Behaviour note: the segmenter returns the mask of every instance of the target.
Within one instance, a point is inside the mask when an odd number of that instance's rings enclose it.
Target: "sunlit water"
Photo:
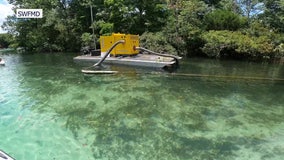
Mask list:
[[[85,64],[75,64],[72,60],[72,56],[67,56],[63,54],[46,54],[24,55],[5,54],[0,56],[6,60],[6,67],[0,66],[0,148],[18,160],[48,160],[55,159],[81,160],[108,159],[112,160],[125,159],[141,160],[152,159],[175,159],[210,160],[245,159],[256,160],[263,159],[282,160],[284,156],[284,81],[284,65],[261,64],[242,62],[193,59],[182,61],[181,66],[176,75],[157,70],[119,66],[107,68],[120,71],[115,75],[84,75],[80,71]],[[206,77],[193,76],[192,74],[211,75]],[[252,77],[271,78],[275,80],[257,79]]]

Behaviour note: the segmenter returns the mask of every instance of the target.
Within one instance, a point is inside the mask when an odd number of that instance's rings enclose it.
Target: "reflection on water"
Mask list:
[[[24,56],[6,55],[7,66],[0,69],[2,74],[0,82],[0,105],[1,111],[0,128],[7,130],[0,133],[1,137],[8,137],[3,141],[11,143],[0,144],[0,148],[5,150],[13,155],[18,159],[37,159],[34,155],[43,156],[39,159],[185,159],[281,159],[284,155],[284,114],[283,110],[284,98],[284,80],[273,81],[250,79],[240,79],[213,77],[175,76],[162,71],[140,68],[131,68],[123,66],[106,66],[113,70],[118,70],[120,74],[112,75],[82,75],[79,70],[84,66],[72,62],[72,57],[59,54],[52,55],[28,55]],[[182,63],[177,73],[230,76],[284,78],[284,65],[259,64],[243,62],[191,59]],[[14,148],[14,143],[23,147]]]

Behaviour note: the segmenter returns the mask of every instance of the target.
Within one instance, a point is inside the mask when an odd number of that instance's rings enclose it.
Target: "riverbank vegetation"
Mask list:
[[[0,49],[5,48],[14,47],[10,45],[14,44],[13,43],[14,38],[13,37],[11,34],[0,34]]]
[[[173,0],[101,0],[97,1],[85,0],[81,1],[77,0],[47,0],[28,1],[14,0],[7,0],[17,8],[42,8],[44,16],[42,19],[18,19],[14,16],[7,17],[6,22],[1,26],[15,39],[9,43],[14,47],[22,47],[29,51],[43,51],[47,52],[62,51],[78,51],[83,46],[90,46],[94,40],[98,43],[98,39],[100,35],[107,35],[115,32],[137,34],[141,35],[141,45],[158,52],[164,52],[186,56],[205,56],[217,58],[226,58],[258,60],[279,58],[284,56],[284,0],[278,0]],[[93,13],[94,22],[91,24],[91,9]]]

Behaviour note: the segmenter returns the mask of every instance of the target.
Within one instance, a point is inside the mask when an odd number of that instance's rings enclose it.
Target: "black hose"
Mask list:
[[[100,61],[95,64],[92,66],[97,66],[101,65],[101,64],[106,58],[110,53],[117,45],[121,43],[125,43],[125,40],[120,40],[116,42],[112,45],[112,46],[107,52],[100,60],[98,60]]]
[[[178,56],[167,54],[163,54],[152,51],[142,47],[135,47],[135,49],[144,51],[155,55],[166,57],[170,57],[175,59],[178,60],[182,59],[183,58]]]

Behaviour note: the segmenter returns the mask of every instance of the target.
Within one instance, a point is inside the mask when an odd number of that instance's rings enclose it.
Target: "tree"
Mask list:
[[[168,3],[171,10],[171,15],[168,20],[167,26],[164,29],[165,32],[171,45],[175,47],[179,54],[183,55],[194,54],[198,53],[201,45],[202,45],[202,41],[200,36],[204,29],[203,20],[204,17],[209,10],[208,5],[203,2],[204,1],[196,0],[189,1],[185,0],[179,0],[175,1],[171,1],[171,3]]]
[[[264,21],[265,24],[274,29],[278,31],[283,33],[284,31],[284,0],[265,0],[264,2],[265,6],[265,10],[263,14],[261,16],[260,14],[260,19]]]
[[[24,47],[28,51],[58,51],[79,50],[81,45],[80,38],[81,34],[89,29],[90,23],[87,26],[86,9],[78,0],[63,1],[53,0],[41,0],[33,1],[13,0],[8,1],[14,4],[18,8],[42,8],[44,11],[44,17],[41,19],[17,19],[13,16],[8,17],[6,21],[3,26],[10,33],[15,34],[17,43],[20,47]]]
[[[1,26],[15,37],[14,46],[24,47],[28,50],[33,51],[75,51],[80,49],[81,44],[90,46],[95,36],[111,34],[113,32],[137,34],[143,35],[142,38],[143,43],[149,47],[154,47],[164,52],[169,51],[173,53],[177,52],[181,55],[195,55],[201,53],[209,54],[211,48],[217,48],[216,53],[220,55],[227,51],[231,53],[243,53],[237,55],[262,55],[268,53],[268,51],[283,53],[284,0],[190,0],[80,0],[38,0],[34,1],[18,0],[9,0],[9,2],[14,4],[18,8],[42,8],[45,16],[41,19],[18,19],[14,16],[7,17],[6,22]],[[234,41],[224,41],[223,37],[232,37],[238,39]],[[218,46],[222,48],[226,45],[224,49],[218,52]],[[213,39],[217,37],[217,46]],[[91,16],[93,12],[93,24]],[[263,46],[268,47],[267,51]],[[242,37],[244,40],[242,44]]]
[[[206,15],[204,19],[204,23],[206,26],[207,30],[226,30],[235,31],[245,26],[246,23],[246,19],[235,13],[231,11],[226,10],[222,10],[218,9]]]
[[[244,15],[248,18],[249,21],[253,16],[258,15],[264,11],[264,6],[261,0],[237,0],[237,2],[242,10]]]
[[[115,32],[119,32],[137,34],[141,34],[146,31],[159,31],[166,24],[166,20],[168,15],[166,3],[164,0],[142,0],[144,1],[138,0],[105,0],[104,5],[105,3],[105,8],[98,13],[97,16],[98,19],[103,21],[113,23],[114,29]]]

